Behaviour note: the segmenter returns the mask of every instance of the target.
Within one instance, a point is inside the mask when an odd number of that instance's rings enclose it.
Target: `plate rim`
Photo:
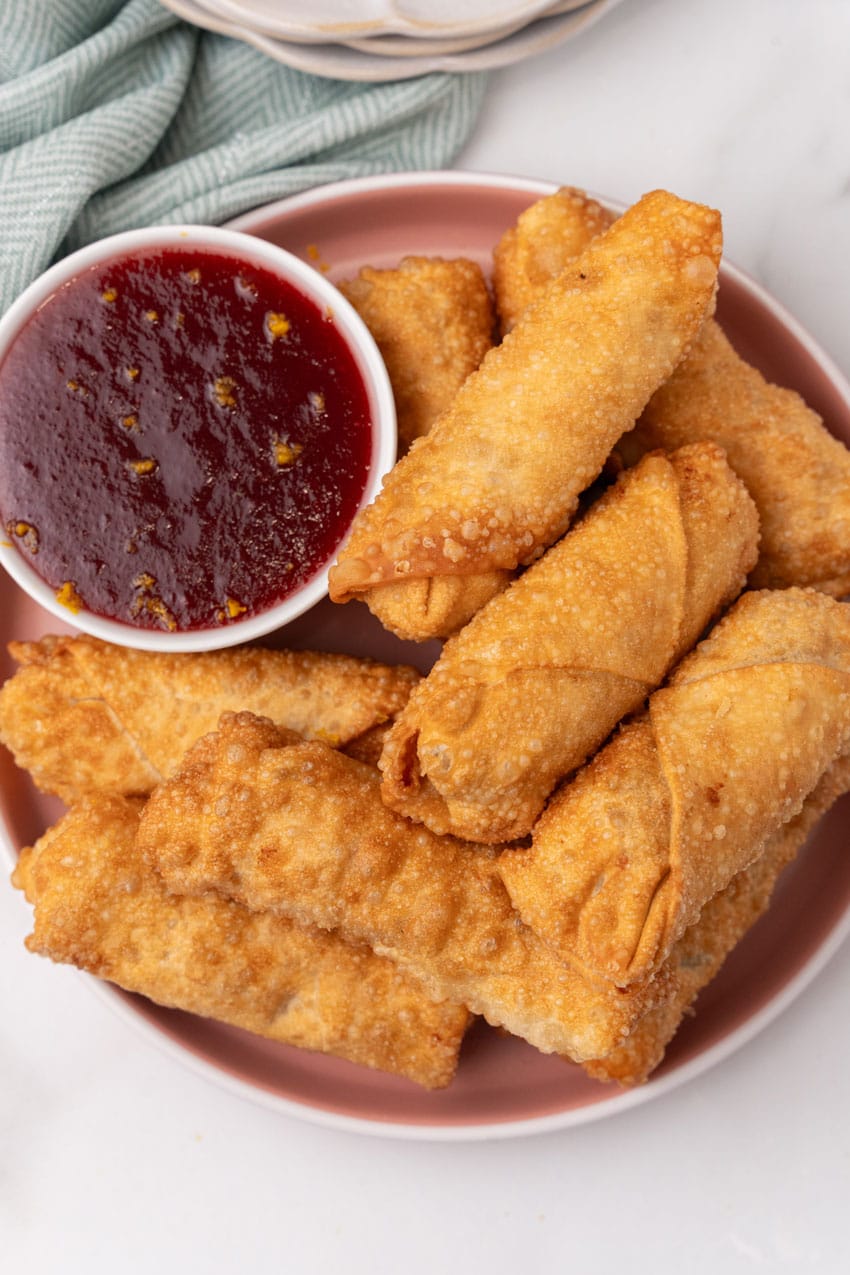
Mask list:
[[[387,1119],[382,1121],[338,1113],[309,1103],[283,1097],[223,1070],[192,1050],[179,1045],[142,1015],[134,1012],[125,995],[93,975],[78,970],[98,999],[107,1001],[112,1011],[163,1053],[211,1084],[268,1111],[334,1130],[393,1140],[440,1143],[499,1141],[555,1133],[609,1119],[671,1093],[734,1055],[784,1013],[833,959],[850,934],[850,908],[820,947],[793,978],[762,1008],[703,1052],[658,1078],[629,1089],[614,1091],[611,1097],[563,1112],[515,1120],[466,1124],[415,1124]]]
[[[349,38],[364,38],[374,35],[407,35],[410,39],[485,34],[500,25],[515,21],[527,23],[546,13],[554,0],[516,0],[505,6],[497,18],[486,12],[476,19],[460,19],[443,26],[438,23],[418,22],[408,17],[389,15],[388,20],[374,19],[347,21],[343,19],[330,22],[307,22],[271,15],[258,14],[251,0],[201,0],[214,12],[248,28],[282,41],[336,43]]]
[[[632,1089],[616,1091],[599,1101],[537,1117],[466,1123],[415,1124],[403,1119],[358,1117],[284,1096],[239,1077],[186,1044],[177,1041],[133,1007],[126,992],[82,971],[76,971],[101,1001],[155,1047],[219,1089],[280,1114],[326,1128],[380,1138],[427,1142],[481,1142],[533,1136],[575,1128],[620,1114],[672,1092],[732,1056],[779,1018],[817,978],[850,936],[850,907],[846,908],[810,956],[767,1003],[704,1050],[660,1076]],[[445,186],[510,191],[540,197],[558,190],[558,183],[525,176],[466,170],[425,170],[417,172],[372,175],[322,185],[260,206],[225,222],[226,227],[254,233],[281,213],[295,213],[348,196],[427,186]],[[784,305],[747,272],[724,258],[721,268],[784,325],[824,372],[850,410],[850,381],[807,329]],[[0,814],[0,853],[13,868],[19,857],[5,821]],[[622,211],[625,203],[588,191],[611,209]]]
[[[502,68],[548,51],[588,29],[623,0],[589,0],[579,8],[552,14],[544,13],[492,42],[454,53],[442,54],[396,55],[363,52],[345,41],[320,43],[276,37],[212,11],[200,0],[162,0],[166,7],[183,19],[199,27],[241,40],[276,61],[307,74],[353,82],[375,83],[414,78],[434,73],[479,72]]]

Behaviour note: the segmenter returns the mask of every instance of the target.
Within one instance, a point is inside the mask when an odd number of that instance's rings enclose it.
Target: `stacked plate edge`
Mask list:
[[[494,4],[483,0],[429,0],[319,0],[308,9],[290,0],[161,0],[176,15],[204,29],[242,40],[283,64],[308,73],[343,80],[375,82],[404,79],[434,72],[457,72],[496,69],[549,50],[576,37],[618,4],[620,0],[506,0]]]

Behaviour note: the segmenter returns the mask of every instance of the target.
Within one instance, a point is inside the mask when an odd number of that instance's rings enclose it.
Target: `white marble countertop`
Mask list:
[[[686,1086],[615,1118],[554,1134],[494,1143],[428,1144],[359,1137],[280,1116],[217,1088],[152,1047],[93,994],[85,978],[24,953],[29,911],[13,891],[0,889],[0,1250],[4,1269],[28,1274],[174,1271],[423,1272],[436,1269],[611,1272],[615,1268],[700,1275],[758,1270],[836,1273],[850,1269],[850,1013],[850,946],[845,945],[799,1000],[738,1053]],[[850,5],[844,0],[627,0],[578,41],[492,76],[481,122],[457,166],[570,182],[628,201],[660,185],[723,209],[728,256],[768,286],[850,374]]]

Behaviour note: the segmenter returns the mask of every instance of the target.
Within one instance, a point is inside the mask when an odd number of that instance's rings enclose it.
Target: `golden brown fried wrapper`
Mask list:
[[[627,462],[656,447],[672,450],[699,439],[710,439],[726,449],[731,465],[748,486],[759,511],[762,527],[761,557],[749,583],[754,587],[810,586],[840,598],[850,593],[850,453],[796,393],[769,383],[739,356],[716,322],[708,320],[685,360],[651,400],[638,427],[619,445]],[[533,205],[520,219],[515,232],[522,246],[515,268],[519,277],[511,313],[514,321],[524,306],[530,305],[562,267],[580,239],[600,233],[589,205],[568,201],[561,212],[554,195]],[[496,283],[497,304],[502,305],[500,289]],[[533,263],[523,272],[523,260]]]
[[[322,738],[337,746],[346,746],[398,714],[419,675],[408,667],[392,667],[342,655],[271,650],[249,647],[194,654],[168,654],[117,647],[86,636],[44,638],[37,642],[12,642],[9,650],[22,667],[0,690],[0,740],[10,749],[19,765],[30,771],[37,785],[70,803],[89,793],[144,794],[176,769],[189,745],[215,727],[222,712],[249,708],[308,738]]]
[[[405,640],[420,641],[427,635],[447,637],[461,629],[471,616],[509,585],[514,575],[513,571],[497,570],[468,576],[458,575],[436,575],[376,585],[370,589],[366,600],[370,609],[387,630]]]
[[[405,1076],[428,1088],[444,1087],[452,1079],[469,1014],[457,1005],[433,1003],[415,980],[364,946],[346,943],[337,935],[302,927],[279,915],[255,913],[217,896],[183,898],[170,894],[134,847],[142,801],[104,796],[80,803],[23,855],[12,879],[34,906],[34,929],[26,944],[30,950],[58,962],[69,963],[166,1006],[222,1021],[280,1042],[345,1058],[360,1064]]]
[[[741,358],[716,322],[707,322],[687,358],[650,402],[630,444],[645,448],[674,448],[703,437],[723,446],[733,467],[746,484],[758,508],[762,529],[761,557],[750,581],[753,587],[812,586],[839,597],[850,592],[850,451],[827,431],[818,415],[793,391],[773,385]]]
[[[493,283],[501,329],[504,335],[513,328],[522,314],[538,297],[543,289],[614,220],[614,215],[580,189],[564,187],[553,194],[539,199],[521,214],[515,226],[506,231],[494,249]]]
[[[662,1061],[668,1045],[700,991],[716,976],[730,952],[767,910],[779,875],[795,856],[821,817],[850,787],[850,757],[845,756],[836,761],[805,802],[800,813],[778,830],[768,841],[761,855],[751,866],[735,876],[725,888],[706,904],[699,918],[674,946],[667,963],[674,992],[666,1003],[649,1011],[639,1022],[624,1043],[605,1058],[584,1063],[584,1070],[595,1079],[618,1082],[626,1087],[643,1083]]]
[[[364,942],[410,971],[435,997],[459,1002],[545,1051],[581,1059],[606,1054],[622,1040],[635,1021],[665,993],[664,979],[623,992],[609,984],[595,986],[566,967],[520,921],[511,906],[492,855],[451,838],[439,838],[388,810],[380,799],[378,773],[320,743],[289,744],[271,723],[247,713],[223,717],[219,731],[196,744],[179,773],[153,793],[140,822],[139,845],[173,891],[196,896],[215,891],[256,911],[285,914],[302,923],[335,930],[351,941]]]
[[[505,592],[482,609],[446,647],[388,733],[381,763],[384,801],[400,812],[425,823],[433,830],[493,844],[528,834],[555,784],[587,759],[624,715],[637,709],[674,663],[692,647],[712,618],[738,595],[757,557],[758,525],[754,504],[717,447],[700,443],[672,454],[648,456],[603,496],[580,523]]]
[[[410,256],[403,259],[396,269],[363,268],[357,277],[337,285],[363,318],[382,354],[391,382],[396,406],[400,441],[405,446],[428,432],[435,421],[446,410],[467,376],[476,369],[493,342],[494,318],[489,292],[480,266],[469,260]]]
[[[523,919],[564,958],[586,972],[624,986],[653,974],[708,901],[758,857],[767,839],[800,811],[803,802],[850,741],[850,608],[812,590],[747,593],[649,702],[649,711],[627,726],[571,782],[558,791],[534,830],[532,848],[503,854],[500,872]]]
[[[714,301],[721,242],[719,213],[656,191],[636,204],[556,279],[500,345],[489,352],[429,434],[418,441],[391,472],[375,502],[361,512],[330,576],[330,596],[339,603],[359,595],[396,631],[417,639],[447,635],[418,595],[405,610],[395,595],[391,620],[381,611],[381,588],[392,583],[461,578],[470,604],[456,598],[451,618],[456,628],[504,584],[504,574],[532,561],[568,527],[581,493],[599,473],[615,441],[632,425],[649,398],[681,359]]]

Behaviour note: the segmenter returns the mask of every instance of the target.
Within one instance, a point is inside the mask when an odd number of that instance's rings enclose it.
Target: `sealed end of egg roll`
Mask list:
[[[699,918],[675,945],[667,961],[671,992],[669,1000],[649,1011],[619,1047],[606,1057],[583,1064],[584,1069],[592,1078],[631,1086],[643,1083],[663,1060],[667,1047],[698,995],[718,973],[729,954],[768,909],[778,877],[793,860],[820,818],[850,787],[850,757],[845,756],[836,761],[804,803],[801,812],[780,828],[768,841],[760,857],[706,904]]]
[[[514,574],[511,570],[480,572],[474,575],[438,575],[377,585],[370,589],[367,600],[370,609],[387,630],[404,640],[419,641],[427,634],[437,637],[447,637],[455,633],[488,602],[509,586]]]
[[[757,557],[758,525],[754,504],[716,446],[699,443],[671,455],[651,455],[619,479],[579,523],[506,591],[487,605],[449,642],[428,676],[420,682],[387,736],[381,763],[384,801],[437,831],[491,844],[527,835],[556,782],[583,763],[622,717],[638,708],[671,667],[695,643],[712,618],[738,595]]]
[[[358,515],[350,537],[330,575],[330,595],[337,603],[362,596],[380,618],[380,590],[387,585],[456,576],[466,581],[476,608],[455,610],[452,617],[457,628],[504,584],[504,573],[531,562],[568,527],[581,492],[597,477],[615,441],[630,428],[650,397],[681,359],[714,302],[721,243],[720,214],[661,191],[644,197],[556,278],[500,345],[489,352],[428,435],[418,441],[389,474],[376,500]],[[445,636],[427,618],[407,613],[408,637]]]
[[[503,853],[499,869],[513,901],[526,923],[562,957],[590,977],[608,978],[621,987],[654,974],[709,900],[759,856],[767,839],[798,814],[807,796],[850,743],[850,608],[813,590],[746,593],[697,649],[679,665],[667,685],[651,696],[647,713],[629,723],[575,778],[558,791],[536,826],[531,848]]]
[[[309,738],[322,738],[336,746],[347,746],[398,713],[419,676],[413,669],[386,665],[342,655],[245,647],[193,654],[170,654],[121,648],[86,636],[44,638],[37,642],[13,642],[9,650],[21,666],[0,690],[0,741],[10,749],[19,765],[29,770],[38,786],[70,803],[87,794],[143,795],[177,768],[190,744],[215,727],[222,712],[248,709],[269,716],[282,727]]]
[[[594,984],[561,963],[518,919],[498,874],[495,856],[451,837],[437,837],[386,808],[380,798],[378,772],[320,743],[289,744],[270,722],[245,713],[223,717],[218,731],[197,743],[179,772],[153,793],[140,823],[138,845],[172,891],[199,898],[213,892],[259,912],[272,912],[340,933],[348,941],[365,943],[416,977],[435,998],[458,1002],[546,1052],[562,1053],[576,1060],[603,1055],[618,1045],[641,1015],[668,992],[663,977],[624,992],[608,984]]]
[[[216,896],[189,899],[169,893],[155,871],[141,859],[135,843],[142,801],[103,796],[79,804],[32,848],[24,851],[13,879],[34,906],[34,928],[26,946],[33,952],[75,966],[165,1006],[212,1018],[279,1042],[338,1056],[360,1064],[401,1075],[431,1089],[450,1082],[469,1015],[460,1005],[434,1003],[416,981],[362,945],[347,944],[337,935],[302,927],[278,915],[259,914]]]

